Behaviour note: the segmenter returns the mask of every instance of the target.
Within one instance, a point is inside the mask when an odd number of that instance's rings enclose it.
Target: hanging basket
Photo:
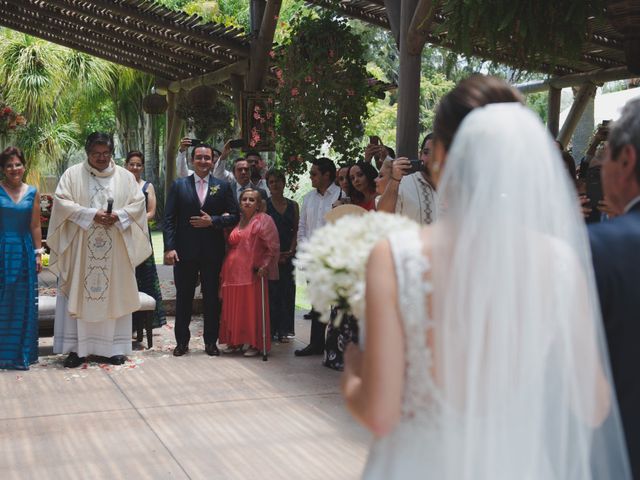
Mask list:
[[[165,96],[154,93],[148,95],[144,97],[142,105],[144,110],[147,114],[154,115],[158,115],[163,113],[168,109],[168,104]]]
[[[624,37],[623,42],[626,60],[629,71],[633,73],[640,74],[640,3],[634,0],[608,0],[607,5],[607,16],[613,27]]]
[[[215,89],[209,86],[201,85],[190,90],[187,94],[187,98],[189,102],[194,108],[207,109],[213,106],[217,99],[217,93]]]

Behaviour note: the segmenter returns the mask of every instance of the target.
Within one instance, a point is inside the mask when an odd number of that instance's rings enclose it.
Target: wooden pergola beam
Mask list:
[[[632,78],[636,78],[638,75],[631,72],[625,67],[615,67],[617,68],[597,70],[589,72],[584,72],[556,77],[545,80],[524,83],[515,86],[521,93],[526,94],[541,92],[546,91],[549,86],[560,89],[580,85],[586,83],[602,84],[607,82],[627,79]]]
[[[32,35],[68,48],[86,53],[103,59],[109,61],[157,76],[169,78],[175,78],[179,73],[172,69],[167,69],[165,65],[155,67],[156,61],[146,61],[142,57],[136,58],[127,52],[114,53],[112,49],[94,45],[95,42],[89,42],[79,43],[70,39],[66,36],[57,34],[50,31],[44,32],[35,27],[31,27],[26,21],[19,21],[2,18],[0,24],[17,31],[30,35]]]
[[[433,18],[435,11],[432,0],[419,0],[418,4],[410,25],[407,39],[409,52],[414,55],[420,55],[427,40],[428,33],[433,22]]]
[[[237,54],[245,57],[249,55],[249,47],[241,42],[218,35],[214,36],[202,33],[194,28],[200,19],[196,18],[194,24],[190,26],[183,25],[175,22],[165,20],[164,17],[154,16],[140,12],[132,8],[123,7],[112,1],[106,1],[94,0],[91,2],[84,2],[81,4],[77,4],[68,0],[46,0],[53,1],[57,4],[63,3],[70,10],[92,14],[104,21],[112,22],[112,19],[106,17],[106,13],[112,13],[117,15],[126,19],[134,19],[139,21],[146,25],[154,25],[163,30],[168,30],[172,32],[178,32],[190,37],[195,40],[209,44],[213,42],[220,46],[228,49]],[[140,4],[144,2],[136,2]]]
[[[246,79],[246,89],[249,91],[258,91],[262,89],[269,64],[269,56],[268,54],[272,47],[279,14],[282,3],[282,0],[268,0],[265,7],[260,29],[257,38],[252,42],[248,75]]]
[[[140,24],[133,22],[123,23],[125,22],[117,23],[118,27],[133,33],[153,38],[158,41],[193,53],[197,55],[208,56],[226,62],[235,61],[234,57],[221,52],[217,52],[205,45],[213,42],[217,43],[218,38],[209,38],[206,44],[197,43],[193,45],[185,41],[177,40],[172,36],[161,33],[149,27],[155,23],[144,20],[144,16],[136,15],[134,18],[142,17],[145,23],[141,26]],[[65,0],[48,0],[48,3],[78,16],[84,16],[91,19],[108,24],[114,24],[113,19],[108,18],[107,12],[103,11],[105,8],[110,12],[118,12],[122,10],[114,5],[114,7],[104,7],[102,10],[94,8],[88,4],[75,5]],[[31,2],[36,0],[23,0]]]
[[[168,90],[176,93],[181,90],[190,90],[198,86],[205,85],[209,86],[219,84],[226,81],[234,74],[239,75],[245,74],[248,69],[248,60],[245,59],[230,65],[225,66],[212,72],[195,77],[183,80],[177,80],[169,83],[165,90]]]
[[[120,51],[132,51],[131,48],[126,48],[129,44],[141,49],[134,52],[160,63],[166,63],[167,57],[172,62],[177,70],[192,70],[193,56],[190,62],[184,63],[185,54],[177,54],[167,49],[163,49],[141,41],[134,37],[125,29],[118,31],[118,26],[114,31],[94,22],[91,26],[91,32],[87,27],[78,25],[73,22],[70,16],[52,11],[46,14],[57,22],[55,28],[50,21],[47,29],[53,28],[59,33],[64,35],[74,31],[80,35],[85,30],[92,35],[93,39],[106,47],[118,46]],[[21,21],[27,22],[34,28],[34,22],[28,15],[27,8],[23,6],[24,0],[3,0],[15,6],[18,10],[12,13],[5,11],[5,16],[17,15],[21,11]],[[205,53],[200,53],[200,58],[204,57]]]
[[[568,115],[558,135],[557,139],[565,149],[574,132],[589,102],[595,95],[597,86],[593,83],[585,83],[580,87],[572,105]]]

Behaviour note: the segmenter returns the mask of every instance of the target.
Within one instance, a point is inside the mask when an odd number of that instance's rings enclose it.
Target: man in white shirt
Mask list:
[[[429,177],[428,167],[431,160],[432,140],[433,135],[429,133],[424,140],[419,154],[424,166],[423,170],[410,174],[411,165],[410,161],[403,157],[396,159],[393,163],[391,177],[384,192],[380,197],[377,208],[380,211],[391,213],[398,213],[406,216],[421,224],[429,224],[436,220],[438,212],[438,199],[436,191]]]
[[[334,182],[336,175],[336,168],[334,162],[324,156],[312,161],[310,172],[311,183],[313,188],[303,199],[299,222],[298,235],[298,245],[310,238],[315,230],[325,224],[325,214],[331,210],[333,204],[339,198],[341,189]],[[324,351],[326,325],[319,321],[319,314],[312,310],[312,320],[310,344],[305,348],[295,351],[295,356],[306,356],[323,353]]]

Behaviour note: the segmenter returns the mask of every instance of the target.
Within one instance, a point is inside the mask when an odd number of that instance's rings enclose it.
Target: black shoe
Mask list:
[[[123,355],[116,355],[109,358],[109,362],[113,365],[120,365],[124,364],[127,360],[127,357]]]
[[[188,346],[184,345],[177,345],[174,350],[173,352],[173,356],[179,357],[187,353],[189,349],[188,350]]]
[[[206,344],[205,348],[205,352],[210,356],[218,356],[220,355],[220,351],[215,343],[210,343],[212,344]],[[175,351],[174,354],[175,356]]]
[[[76,368],[83,364],[85,361],[85,357],[79,357],[77,353],[75,352],[70,352],[66,359],[65,359],[63,364],[64,368]]]
[[[306,347],[302,349],[296,350],[295,349],[294,355],[300,357],[304,356],[319,355],[323,354],[323,350],[322,349],[318,349],[312,345],[311,344]]]
[[[313,317],[312,313],[310,312],[305,314],[304,313],[303,318],[307,320],[311,320]]]

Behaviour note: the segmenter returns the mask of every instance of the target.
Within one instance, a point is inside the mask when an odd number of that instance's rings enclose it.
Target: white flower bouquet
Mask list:
[[[310,302],[321,315],[320,320],[326,323],[330,321],[330,312],[332,307],[336,308],[340,314],[335,318],[338,324],[344,314],[350,314],[360,320],[364,319],[365,303],[365,274],[368,258],[375,244],[395,231],[414,228],[419,228],[418,224],[403,216],[378,212],[370,212],[362,215],[347,215],[330,224],[316,230],[310,239],[299,246],[295,263],[304,273],[309,283],[308,293]]]

